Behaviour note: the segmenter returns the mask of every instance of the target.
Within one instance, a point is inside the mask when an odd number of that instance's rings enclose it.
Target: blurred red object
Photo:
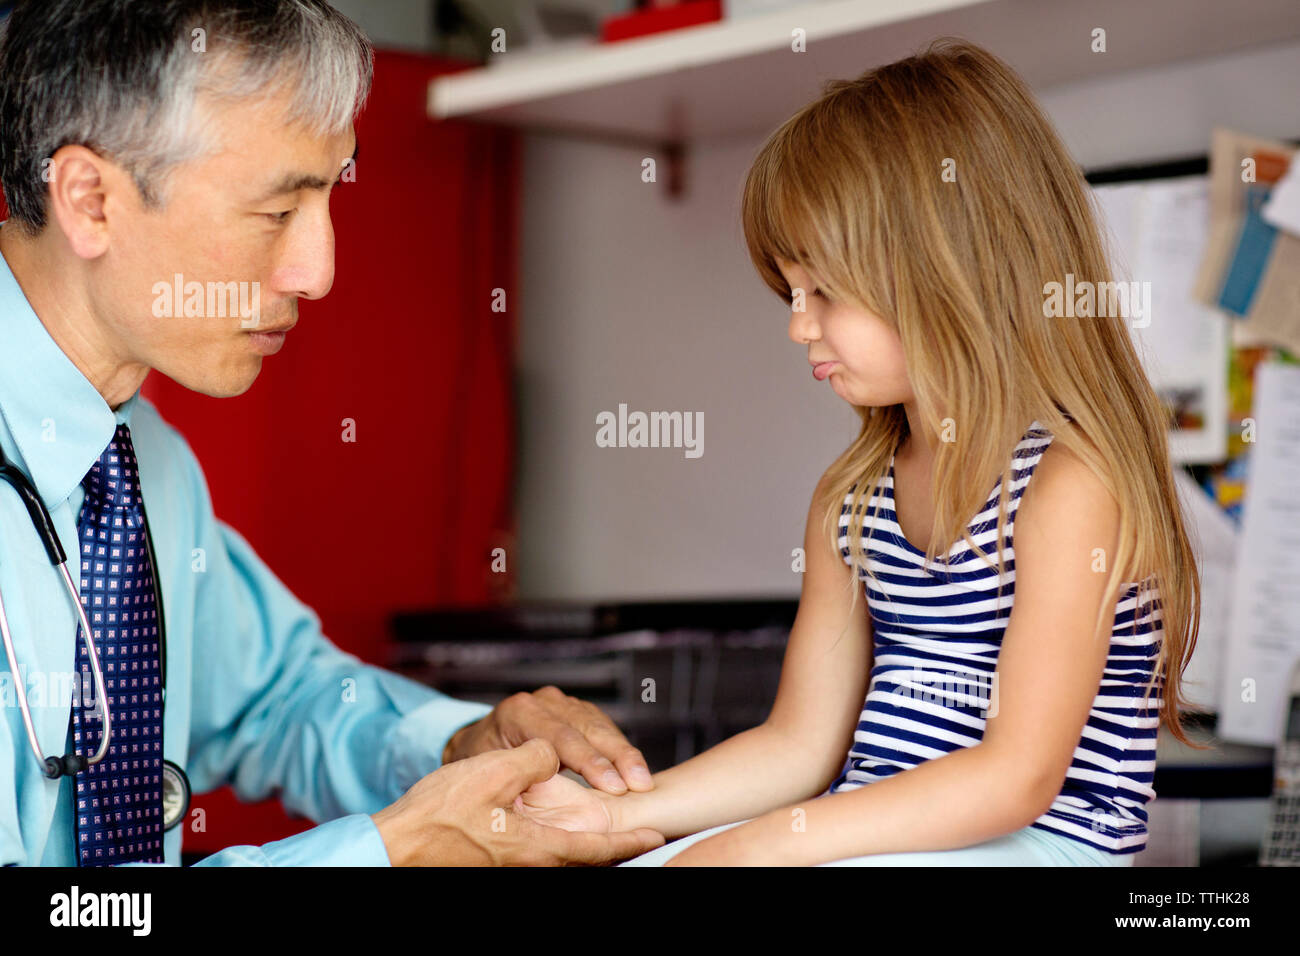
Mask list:
[[[601,42],[611,42],[722,20],[721,0],[688,0],[686,2],[643,10],[608,19],[602,23]]]

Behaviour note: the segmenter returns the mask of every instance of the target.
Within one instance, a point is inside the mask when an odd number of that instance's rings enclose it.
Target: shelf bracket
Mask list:
[[[664,143],[661,148],[665,159],[667,178],[667,191],[670,198],[678,201],[683,197],[686,187],[686,160],[685,147],[681,140]]]

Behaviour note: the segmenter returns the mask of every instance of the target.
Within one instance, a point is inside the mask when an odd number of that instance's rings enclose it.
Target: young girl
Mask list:
[[[650,827],[675,840],[634,863],[920,865],[1129,865],[1144,844],[1160,722],[1181,742],[1179,679],[1195,645],[1201,594],[1167,454],[1167,416],[1139,364],[1124,316],[1078,307],[1069,319],[1044,307],[1050,284],[1113,279],[1084,180],[1022,81],[999,59],[967,42],[944,39],[920,55],[838,82],[772,134],[751,167],[743,197],[743,225],[752,259],[765,282],[791,306],[790,338],[805,347],[814,374],[861,414],[861,432],[819,480],[808,512],[802,594],[772,712],[764,723],[656,776],[654,790],[610,797],[559,774],[519,797],[515,812],[567,829],[616,830]]]

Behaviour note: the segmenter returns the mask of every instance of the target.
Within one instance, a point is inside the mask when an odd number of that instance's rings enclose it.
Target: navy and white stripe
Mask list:
[[[892,457],[879,502],[874,492],[866,503],[862,545],[875,581],[860,569],[874,630],[875,655],[868,692],[845,767],[827,793],[851,790],[911,768],[924,761],[981,741],[998,655],[1013,606],[1015,573],[1013,529],[1021,496],[1053,436],[1036,420],[1016,447],[1005,527],[1005,573],[999,578],[995,560],[1000,481],[968,531],[994,562],[992,567],[960,539],[944,558],[925,567],[925,555],[904,538],[894,507]],[[1152,798],[1162,683],[1157,682],[1145,707],[1141,699],[1159,651],[1162,630],[1158,591],[1148,590],[1134,631],[1137,585],[1128,583],[1117,603],[1109,654],[1102,680],[1062,789],[1049,810],[1031,825],[1115,853],[1135,853],[1147,845],[1147,802]],[[845,561],[849,563],[850,492],[841,508],[839,545]],[[873,525],[871,509],[879,504]]]

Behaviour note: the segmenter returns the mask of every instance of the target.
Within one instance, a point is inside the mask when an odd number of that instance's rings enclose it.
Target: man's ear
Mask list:
[[[48,207],[50,217],[60,228],[74,253],[82,258],[92,259],[104,254],[109,244],[108,211],[113,208],[120,209],[123,203],[138,203],[137,190],[131,177],[115,163],[80,145],[66,145],[57,150],[46,167],[49,180]]]

